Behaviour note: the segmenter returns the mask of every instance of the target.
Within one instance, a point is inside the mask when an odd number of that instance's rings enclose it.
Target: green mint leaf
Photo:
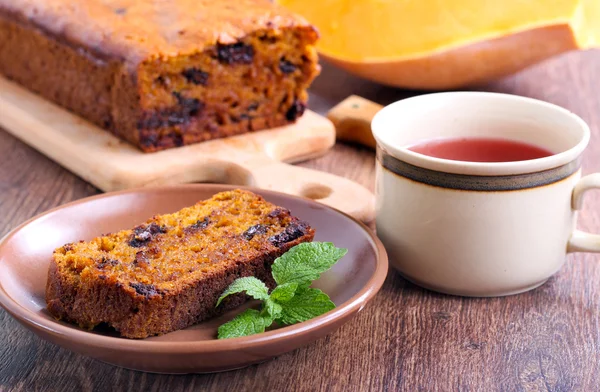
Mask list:
[[[329,296],[318,289],[310,288],[300,288],[291,299],[283,304],[280,316],[276,318],[279,323],[289,325],[308,320],[321,315],[335,308],[335,304],[330,300]]]
[[[273,319],[279,317],[282,311],[282,306],[275,301],[270,297],[268,298],[267,298],[264,304],[264,311]]]
[[[255,299],[261,300],[265,300],[269,297],[268,292],[268,288],[263,282],[258,279],[254,277],[243,277],[236,280],[226,289],[218,300],[216,306],[218,306],[222,301],[225,298],[229,295],[237,293],[244,292]]]
[[[217,306],[230,294],[245,292],[250,296],[264,302],[261,311],[249,309],[218,328],[218,338],[223,339],[250,335],[263,332],[276,320],[279,324],[288,325],[308,320],[321,315],[335,308],[335,305],[325,293],[317,289],[309,288],[310,284],[331,267],[347,253],[347,249],[337,248],[331,243],[312,242],[299,244],[275,260],[272,269],[273,276],[278,285],[269,295],[267,286],[261,281],[254,277],[247,277],[238,279],[229,286],[218,300]]]
[[[286,283],[276,287],[270,294],[270,299],[279,302],[285,302],[290,300],[294,296],[296,291],[298,287],[298,283]]]
[[[347,249],[339,248],[328,242],[313,242],[309,243],[302,243],[292,248],[281,256],[276,259],[272,267],[272,275],[279,286],[288,283],[297,283],[299,287],[308,287],[315,280],[319,278],[320,274],[326,271],[347,253]]]
[[[247,336],[264,332],[266,328],[272,324],[273,320],[271,317],[263,315],[258,311],[254,309],[247,309],[246,311],[240,314],[230,321],[222,325],[218,329],[218,339],[223,339]]]

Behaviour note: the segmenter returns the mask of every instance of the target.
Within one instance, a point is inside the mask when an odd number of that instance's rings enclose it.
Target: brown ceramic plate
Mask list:
[[[70,350],[119,366],[143,371],[173,373],[214,372],[238,368],[263,361],[307,344],[335,330],[363,308],[381,287],[386,276],[388,263],[384,247],[369,229],[354,219],[336,210],[310,200],[264,190],[248,189],[262,195],[269,201],[290,209],[294,215],[309,222],[316,230],[315,241],[329,241],[340,247],[349,248],[349,253],[313,285],[328,293],[337,306],[334,310],[306,322],[247,337],[223,340],[215,339],[217,327],[232,318],[251,303],[241,307],[218,318],[178,331],[161,336],[138,340],[120,338],[110,331],[87,331],[66,323],[57,321],[46,311],[44,296],[49,261],[53,250],[67,242],[90,239],[100,234],[134,226],[155,214],[170,213],[232,187],[223,185],[196,184],[167,187],[139,189],[105,194],[80,200],[49,211],[26,222],[7,235],[0,243],[0,304],[21,323],[41,337]]]

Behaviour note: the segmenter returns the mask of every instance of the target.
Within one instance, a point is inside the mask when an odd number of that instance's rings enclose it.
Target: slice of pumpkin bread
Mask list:
[[[162,334],[184,328],[238,306],[247,299],[244,295],[231,296],[215,309],[218,297],[235,279],[245,276],[255,276],[272,286],[271,263],[295,244],[312,241],[315,231],[307,224],[292,216],[288,210],[266,202],[263,198],[248,191],[236,190],[219,193],[207,200],[172,214],[156,216],[131,230],[125,230],[95,238],[91,241],[67,244],[55,250],[49,269],[46,296],[48,310],[53,316],[91,329],[102,322],[116,329],[123,337],[140,338]]]

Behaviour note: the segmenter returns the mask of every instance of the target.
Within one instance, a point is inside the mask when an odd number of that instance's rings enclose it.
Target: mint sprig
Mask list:
[[[266,284],[254,277],[246,277],[237,279],[225,290],[217,302],[217,306],[229,295],[236,293],[244,292],[255,299],[263,301],[260,311],[250,308],[218,328],[218,338],[223,339],[250,335],[263,332],[275,322],[281,325],[289,325],[308,320],[323,314],[335,308],[335,304],[330,300],[329,296],[320,290],[309,287],[321,274],[329,269],[347,253],[347,249],[339,248],[328,242],[312,242],[297,245],[275,260],[272,266],[272,274],[277,285],[269,295]]]

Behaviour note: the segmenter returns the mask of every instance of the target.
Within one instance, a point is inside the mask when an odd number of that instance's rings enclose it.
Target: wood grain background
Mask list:
[[[113,367],[69,352],[39,339],[0,309],[0,391],[99,391],[122,390],[166,391],[287,390],[312,391],[600,391],[600,255],[576,254],[570,256],[564,268],[540,288],[525,294],[505,298],[471,299],[440,295],[418,288],[391,271],[381,292],[356,318],[328,337],[271,361],[239,370],[217,374],[176,376],[148,374]],[[55,206],[93,194],[98,191],[6,133],[0,130],[0,237],[26,219]],[[594,135],[584,156],[584,174],[600,170],[600,50],[563,55],[500,81],[476,89],[509,93],[542,99],[566,107],[589,122]],[[312,88],[311,108],[322,113],[348,95],[357,94],[384,104],[418,93],[385,88],[350,76],[326,65],[321,76]],[[374,172],[374,152],[355,146],[337,145],[328,155],[301,165],[342,175],[373,188]],[[579,224],[580,229],[600,232],[600,191],[587,195]]]

